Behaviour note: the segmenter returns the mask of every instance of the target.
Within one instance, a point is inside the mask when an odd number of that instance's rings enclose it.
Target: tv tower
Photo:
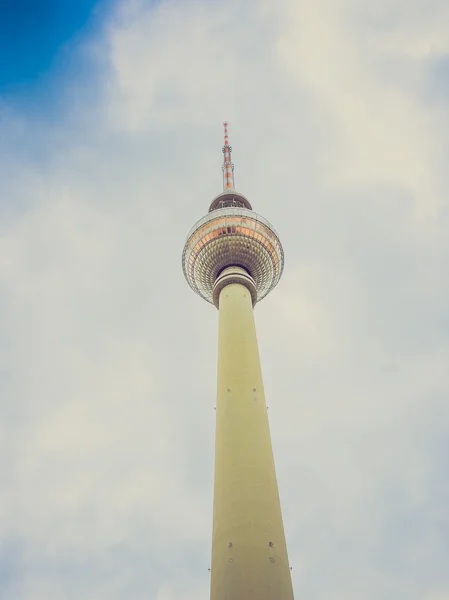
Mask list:
[[[253,307],[277,285],[283,271],[284,255],[280,240],[269,222],[254,212],[247,198],[235,190],[234,172],[228,135],[228,123],[224,122],[223,192],[212,200],[207,215],[198,221],[188,235],[182,258],[184,275],[191,288],[205,300],[214,304],[219,311],[218,370],[212,551],[211,576],[211,600],[293,600],[293,592],[272,449],[253,311]]]

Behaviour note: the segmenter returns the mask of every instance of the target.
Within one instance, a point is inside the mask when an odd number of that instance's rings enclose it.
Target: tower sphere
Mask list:
[[[207,301],[216,304],[214,297],[214,285],[221,272],[228,267],[235,266],[243,268],[254,280],[255,292],[251,289],[253,304],[265,297],[277,284],[282,274],[284,263],[284,253],[278,236],[269,222],[253,211],[247,199],[233,190],[226,190],[212,201],[209,213],[195,224],[188,236],[183,253],[183,270],[187,281],[192,289]]]

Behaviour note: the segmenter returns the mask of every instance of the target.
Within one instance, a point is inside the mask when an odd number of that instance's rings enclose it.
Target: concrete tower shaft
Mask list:
[[[207,215],[198,221],[189,234],[183,252],[183,269],[187,282],[196,293],[219,309],[218,371],[214,494],[211,581],[211,600],[294,600],[267,414],[253,312],[253,306],[274,288],[282,275],[284,260],[283,250],[278,236],[268,221],[254,212],[248,200],[234,189],[233,167],[226,123],[225,128],[224,191],[212,201]]]
[[[219,299],[218,382],[217,389],[215,465],[211,585],[211,600],[294,600],[270,435],[251,297],[251,282],[248,286],[246,272],[238,268],[229,268],[224,273],[232,282],[220,288]],[[239,275],[243,278],[238,282]]]

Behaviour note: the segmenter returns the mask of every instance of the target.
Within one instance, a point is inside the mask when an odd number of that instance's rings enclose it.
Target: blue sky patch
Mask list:
[[[35,82],[52,67],[53,62],[60,49],[66,44],[90,22],[94,9],[100,2],[96,0],[2,0],[0,12],[0,93],[5,93],[26,87]]]

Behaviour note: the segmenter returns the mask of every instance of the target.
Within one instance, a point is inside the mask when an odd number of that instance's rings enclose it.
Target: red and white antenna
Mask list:
[[[231,156],[232,148],[229,144],[228,133],[228,127],[229,123],[226,121],[223,123],[224,127],[224,147],[223,145],[224,160],[222,168],[223,172],[223,190],[226,191],[235,189],[234,178],[234,166],[231,160]]]

